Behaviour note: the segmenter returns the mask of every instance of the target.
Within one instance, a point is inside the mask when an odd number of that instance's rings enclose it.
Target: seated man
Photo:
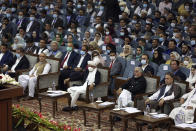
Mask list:
[[[129,103],[131,103],[134,98],[135,95],[138,94],[145,93],[146,87],[147,83],[146,85],[146,80],[143,75],[143,71],[142,71],[141,67],[135,67],[134,71],[134,75],[130,80],[129,78],[128,82],[123,85],[121,89],[120,87],[117,91],[117,95],[119,95],[117,102],[122,102],[122,106],[126,107]]]
[[[174,108],[171,112],[169,116],[170,117],[174,119],[176,126],[177,124],[186,123],[193,123],[194,118],[194,114],[196,107],[196,88],[193,89],[193,90],[188,93],[183,95],[180,100],[181,106],[179,107]]]
[[[51,48],[50,55],[48,56],[56,58],[61,58],[62,57],[62,53],[58,48],[58,42],[56,41],[52,41],[51,44]]]
[[[174,74],[170,72],[169,72],[165,74],[165,84],[161,86],[159,90],[157,91],[151,96],[146,99],[145,104],[150,104],[150,107],[153,109],[159,110],[162,106],[164,110],[165,115],[166,114],[169,114],[171,110],[171,106],[170,108],[169,104],[164,104],[164,102],[170,100],[175,99],[180,97],[181,93],[181,88],[175,84],[174,83]]]
[[[141,58],[141,62],[142,66],[141,66],[143,70],[144,74],[152,76],[153,74],[154,76],[154,70],[152,66],[150,65],[149,64],[149,56],[147,54],[143,54]]]
[[[115,82],[113,76],[120,75],[122,69],[122,65],[119,59],[118,57],[117,59],[116,52],[117,51],[110,51],[110,62],[109,66],[110,70],[110,82],[108,90],[109,88],[109,95],[113,96],[113,91],[115,87]]]
[[[36,64],[35,65],[33,68],[29,73],[29,75],[20,75],[18,79],[18,81],[20,84],[24,89],[24,92],[26,88],[28,85],[29,91],[29,95],[26,99],[28,100],[33,98],[34,96],[35,88],[37,81],[37,77],[42,74],[48,74],[50,70],[51,67],[49,63],[47,63],[46,58],[46,54],[42,53],[39,56],[39,62]]]
[[[11,65],[11,66],[8,67],[6,71],[7,71],[8,74],[12,77],[16,77],[16,76],[15,72],[19,70],[21,70],[28,69],[30,64],[29,63],[28,59],[27,58],[24,53],[26,51],[22,48],[20,47],[16,49],[16,54]]]
[[[49,55],[49,49],[47,47],[46,42],[48,42],[44,39],[40,39],[39,47],[34,51],[34,55],[35,54],[39,55],[41,53],[45,53],[48,57]]]
[[[66,84],[70,81],[76,81],[84,79],[82,77],[82,75],[87,67],[87,63],[91,58],[91,57],[88,53],[88,46],[84,45],[83,44],[81,51],[80,50],[80,54],[77,58],[77,62],[78,60],[77,66],[73,69],[72,70],[69,75],[68,78],[65,78],[64,83],[65,84]]]
[[[1,72],[5,72],[10,65],[11,67],[11,64],[13,60],[13,54],[9,51],[8,46],[7,44],[3,44],[1,45],[0,60],[0,64]]]
[[[61,58],[61,62],[60,67],[61,71],[59,76],[58,85],[60,90],[65,90],[67,89],[64,84],[64,80],[68,78],[71,72],[77,65],[77,61],[78,55],[74,50],[74,48],[73,43],[68,43],[67,50]]]
[[[79,86],[74,86],[67,89],[69,90],[66,90],[70,93],[71,99],[71,108],[69,107],[65,107],[64,106],[63,111],[76,110],[77,110],[77,107],[76,102],[79,97],[80,94],[84,94],[86,93],[87,85],[90,91],[91,90],[94,88],[97,88],[95,87],[98,83],[99,85],[100,79],[100,73],[97,69],[97,65],[98,63],[94,61],[88,61],[88,68],[84,74],[83,79],[83,85]]]
[[[186,80],[186,76],[180,69],[180,62],[177,60],[172,60],[170,65],[172,70],[172,73],[173,71],[175,78],[174,76],[175,80],[181,81],[185,81]]]

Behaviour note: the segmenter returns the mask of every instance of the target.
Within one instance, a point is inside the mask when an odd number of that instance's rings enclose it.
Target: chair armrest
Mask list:
[[[29,69],[23,69],[21,70],[17,70],[16,73],[18,74],[22,74],[24,72],[29,72],[31,70]]]
[[[98,88],[102,86],[108,86],[109,84],[109,82],[104,82],[102,83],[101,83],[94,87],[94,88]]]
[[[118,77],[121,77],[123,75],[115,75],[111,77],[114,78],[114,79]]]
[[[180,99],[171,99],[173,100],[168,100],[164,102],[168,104],[170,103],[179,102],[180,102]]]
[[[135,95],[134,98],[134,107],[137,107],[137,100],[142,97],[145,96],[154,94],[152,93],[154,92],[150,92],[148,93],[144,93]]]

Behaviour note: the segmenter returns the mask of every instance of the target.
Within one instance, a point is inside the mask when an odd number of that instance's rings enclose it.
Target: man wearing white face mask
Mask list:
[[[77,110],[78,108],[76,104],[76,102],[78,99],[80,94],[86,94],[86,91],[88,87],[90,91],[91,90],[94,88],[96,88],[96,85],[99,84],[100,80],[100,73],[97,69],[97,63],[93,61],[88,61],[88,68],[84,74],[83,75],[83,85],[79,86],[74,86],[67,89],[69,90],[66,90],[70,93],[71,99],[71,107],[64,107],[63,110],[64,111]]]
[[[149,56],[147,54],[143,54],[141,58],[141,63],[142,65],[141,66],[143,70],[143,72],[147,75],[151,75],[149,76],[154,75],[154,70],[152,66],[150,65],[149,64]]]
[[[110,62],[108,66],[110,69],[110,82],[108,90],[109,88],[109,95],[113,96],[111,95],[113,95],[113,91],[115,87],[115,82],[113,77],[117,75],[120,75],[122,69],[122,65],[119,59],[118,57],[117,59],[116,52],[117,51],[110,51]]]
[[[26,29],[26,32],[32,32],[37,30],[41,27],[40,26],[39,22],[35,20],[35,15],[34,14],[30,14],[29,20],[29,24],[28,22]]]

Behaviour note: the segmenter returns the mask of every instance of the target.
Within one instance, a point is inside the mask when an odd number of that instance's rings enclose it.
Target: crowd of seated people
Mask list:
[[[77,87],[68,88],[70,81],[83,80],[84,84],[80,87],[85,87],[85,81],[90,79],[91,73],[94,78],[89,85],[94,89],[96,79],[95,75],[98,67],[107,67],[110,71],[110,79],[108,87],[108,95],[112,97],[117,93],[119,97],[118,101],[127,98],[134,99],[134,94],[145,92],[146,86],[146,81],[144,76],[157,76],[161,77],[160,83],[161,83],[160,89],[146,100],[146,104],[150,103],[154,108],[158,109],[163,105],[164,101],[173,99],[180,96],[175,91],[178,87],[172,82],[176,81],[181,82],[189,82],[189,93],[182,96],[181,102],[183,105],[179,108],[172,111],[171,117],[173,118],[177,115],[175,111],[183,110],[186,108],[195,109],[195,101],[189,101],[195,93],[196,74],[195,70],[196,60],[196,0],[150,0],[131,0],[127,1],[123,0],[102,0],[98,1],[94,0],[46,0],[42,1],[36,0],[5,0],[0,2],[0,71],[13,77],[17,77],[16,73],[18,70],[29,69],[29,62],[25,55],[30,54],[39,56],[39,60],[30,71],[28,75],[21,75],[17,78],[19,82],[24,89],[29,88],[29,94],[27,99],[33,99],[35,92],[35,85],[38,75],[50,73],[51,65],[46,61],[46,57],[52,58],[56,58],[60,60],[58,89],[70,92],[72,97],[72,107],[76,107],[76,101],[80,93],[84,93],[86,91],[76,91]],[[131,79],[117,90],[115,84],[116,77],[121,76],[122,78],[127,65],[135,65],[134,73],[127,77]],[[165,113],[169,114],[171,110],[168,106]],[[128,105],[130,101],[125,101],[124,106]],[[136,90],[135,86],[141,87]],[[137,84],[142,81],[142,85]],[[127,96],[132,94],[132,98]],[[84,74],[86,79],[84,80]]]

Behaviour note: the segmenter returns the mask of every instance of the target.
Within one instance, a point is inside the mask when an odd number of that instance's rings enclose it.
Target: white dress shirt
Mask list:
[[[15,69],[18,64],[22,58],[24,56],[17,58],[15,64],[11,67],[11,71],[14,72],[15,72]]]
[[[84,58],[86,55],[81,55],[80,61],[79,62],[77,66],[79,68],[80,67],[82,63]]]
[[[167,85],[163,96],[158,100],[163,99],[165,100],[163,101],[165,101],[169,100],[174,99],[174,92],[169,96],[164,97],[167,92],[171,89],[172,85]],[[156,100],[158,97],[160,92],[160,88],[158,91],[148,98],[151,100]]]
[[[49,70],[50,71],[51,66],[48,62],[45,66],[43,71],[42,74],[48,74]],[[29,75],[32,75],[37,76],[37,70],[35,70],[35,65],[33,68],[29,73]]]
[[[63,65],[63,69],[66,65],[67,66],[68,61],[70,56],[72,52],[67,52],[63,60],[65,59],[67,55],[69,56],[67,58]],[[69,53],[70,54],[68,54],[68,53]]]
[[[33,21],[32,21],[27,25],[26,32],[30,32],[29,31],[33,23]]]
[[[145,68],[149,65],[147,63],[146,65],[142,65],[142,69],[144,72]]]
[[[3,57],[4,53],[0,53],[0,62],[2,58]]]

